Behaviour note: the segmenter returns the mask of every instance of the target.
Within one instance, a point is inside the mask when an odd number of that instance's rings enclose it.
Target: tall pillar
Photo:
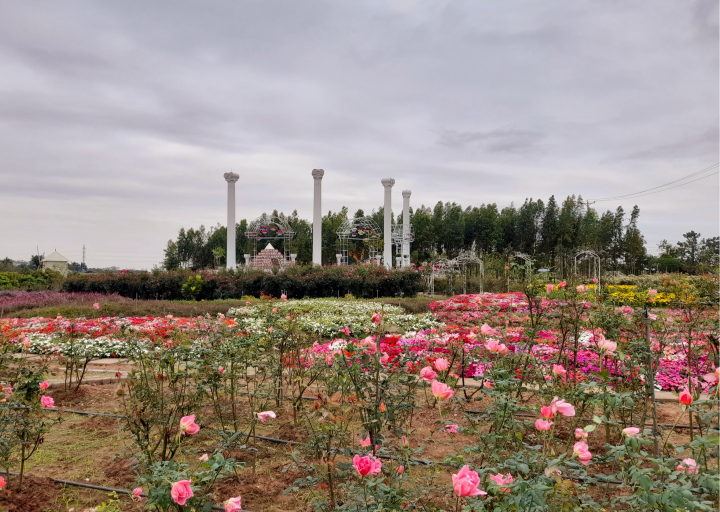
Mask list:
[[[228,184],[227,203],[227,239],[226,266],[227,270],[236,268],[236,229],[235,206],[235,184],[239,179],[239,175],[232,172],[224,173],[224,177]]]
[[[313,224],[313,265],[322,265],[322,221],[321,198],[321,181],[324,175],[324,169],[312,169],[312,175],[314,182]]]
[[[384,235],[384,240],[383,261],[388,269],[392,268],[392,256],[391,252],[392,242],[392,207],[391,192],[392,188],[395,183],[395,179],[390,178],[380,180],[384,188],[384,225],[383,229]]]
[[[411,194],[411,190],[402,190],[403,202],[403,239],[401,256],[402,254],[402,267],[405,268],[410,266],[410,227],[409,204]]]

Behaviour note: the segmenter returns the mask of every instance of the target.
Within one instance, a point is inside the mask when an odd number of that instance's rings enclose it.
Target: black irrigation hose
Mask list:
[[[97,490],[108,492],[115,492],[116,494],[135,495],[132,491],[121,489],[90,484],[82,482],[77,482],[68,480],[51,478],[55,483]],[[8,475],[19,475],[19,473],[0,470],[0,473]],[[224,507],[213,505],[212,510],[225,511]],[[140,497],[148,497],[148,493],[141,493]],[[243,511],[247,512],[251,511]]]
[[[664,423],[659,423],[657,427],[663,427],[672,428],[672,427],[684,429],[691,429],[690,425],[684,425],[680,424],[676,425]],[[536,415],[520,413],[517,413],[513,416],[532,418],[537,418]],[[464,410],[465,413],[472,414],[483,414],[485,411],[480,411]],[[588,422],[592,422],[594,420],[587,418],[580,418],[584,421]],[[645,426],[653,427],[653,423],[645,423],[644,427]],[[697,429],[699,426],[693,426],[692,429]]]

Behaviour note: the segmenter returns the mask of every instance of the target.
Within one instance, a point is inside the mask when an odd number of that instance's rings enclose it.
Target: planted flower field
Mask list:
[[[718,505],[718,307],[693,300],[666,308],[620,306],[601,301],[589,289],[553,290],[542,297],[517,293],[455,296],[432,304],[427,314],[409,315],[396,306],[351,300],[257,301],[214,317],[109,317],[97,319],[0,319],[3,355],[0,361],[5,399],[0,405],[1,467],[27,474],[25,482],[62,475],[137,492],[115,498],[96,490],[72,492],[57,487],[37,502],[24,501],[30,492],[17,475],[6,477],[2,504],[33,503],[51,511],[105,506],[98,510],[209,510],[213,505],[229,510],[437,510],[715,510]],[[114,357],[122,381],[108,386],[89,386],[78,383],[99,368],[96,359]],[[68,465],[63,443],[73,443],[71,431],[82,432],[83,467],[94,468],[89,477],[74,464]],[[117,416],[91,420],[58,412],[54,408],[100,412]],[[668,402],[651,401],[651,385],[678,394]],[[102,449],[89,447],[96,437],[106,440]]]

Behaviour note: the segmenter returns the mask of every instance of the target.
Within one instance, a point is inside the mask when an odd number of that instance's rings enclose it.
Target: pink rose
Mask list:
[[[566,287],[567,283],[566,281],[563,281],[556,286],[559,288],[564,288]]]
[[[43,391],[47,390],[49,386],[49,383],[46,381],[44,381],[39,384],[39,387],[42,392]]]
[[[188,500],[194,496],[193,491],[190,485],[192,480],[182,480],[173,484],[171,491],[171,497],[178,505],[183,506]]]
[[[575,416],[575,411],[574,406],[562,400],[555,396],[550,406],[554,413],[558,413],[563,416],[569,417],[571,416]]]
[[[431,390],[434,396],[441,399],[448,399],[454,396],[454,392],[449,386],[436,380],[433,380],[431,386]]]
[[[552,366],[552,370],[554,374],[559,376],[561,377],[565,377],[567,373],[567,370],[561,365],[557,364],[553,364]]]
[[[573,451],[578,458],[581,464],[588,465],[592,457],[587,444],[583,441],[579,441],[574,444]]]
[[[367,438],[363,439],[361,439],[360,443],[359,443],[361,447],[367,447],[371,445],[371,439],[369,435]]]
[[[437,358],[433,363],[434,368],[438,371],[444,371],[448,369],[449,363],[447,359],[443,358]]]
[[[2,477],[0,477],[0,489],[4,488],[7,484],[6,480]]]
[[[134,489],[133,490],[133,497],[138,500],[140,500],[142,497],[142,488],[138,487]]]
[[[181,433],[185,433],[191,435],[193,435],[199,432],[200,428],[195,422],[195,415],[190,415],[188,416],[182,417],[179,424]]]
[[[697,468],[697,464],[695,460],[691,458],[687,458],[682,460],[681,464],[678,465],[676,469],[677,471],[684,472],[688,474],[699,474],[699,469]]]
[[[239,496],[237,497],[230,498],[223,503],[226,512],[237,512],[241,511],[241,497]]]
[[[459,425],[455,424],[449,424],[445,426],[444,431],[447,434],[457,434],[458,432]]]
[[[263,412],[257,413],[257,417],[258,419],[261,423],[265,423],[268,419],[274,419],[276,418],[276,414],[272,411],[267,411]]]
[[[641,430],[637,427],[628,427],[622,430],[623,434],[629,437],[633,437],[639,434]]]
[[[464,465],[458,473],[452,475],[453,489],[457,496],[462,497],[468,497],[488,494],[478,488],[480,481],[477,472],[470,470],[468,465]]]
[[[427,382],[432,382],[436,376],[437,375],[435,371],[429,366],[425,366],[427,367],[422,368],[419,373],[421,378],[425,380]]]
[[[286,301],[287,301],[287,296],[286,294],[282,294],[281,296],[281,300]]]
[[[223,374],[225,370],[224,371],[224,367],[220,366],[218,369],[218,374]]]
[[[582,428],[576,428],[574,432],[575,439],[578,440],[583,440],[588,438],[589,433],[584,431]]]
[[[542,419],[537,419],[535,422],[535,426],[537,430],[542,431],[548,431],[552,428],[553,422],[544,420]]]
[[[551,407],[549,406],[542,406],[540,410],[542,416],[547,419],[551,419],[554,417],[554,413]]]
[[[277,308],[273,308],[272,311],[272,313],[277,313]]]
[[[689,391],[688,387],[686,385],[684,389],[681,393],[680,392],[679,399],[680,404],[687,406],[692,405],[693,401],[693,398]]]
[[[360,457],[357,453],[353,459],[353,465],[360,476],[366,476],[370,474],[377,475],[381,473],[382,469],[382,462],[371,455]]]
[[[381,323],[382,319],[382,317],[380,313],[376,312],[374,312],[372,316],[372,321],[375,325],[379,325]]]
[[[48,396],[43,395],[40,399],[42,407],[45,408],[54,407],[54,399]]]
[[[546,293],[548,293],[548,294],[554,291],[554,287],[555,288],[553,284],[548,284],[546,287]]]
[[[482,334],[490,336],[494,335],[498,335],[499,333],[498,331],[492,328],[486,323],[485,323],[481,326],[480,330]]]
[[[95,309],[99,309],[100,308],[100,304],[98,303],[94,303],[93,306]]]

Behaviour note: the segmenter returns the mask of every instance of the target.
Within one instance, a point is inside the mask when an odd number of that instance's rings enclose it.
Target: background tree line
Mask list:
[[[461,250],[474,250],[487,259],[504,262],[518,252],[534,257],[536,268],[549,268],[561,278],[573,270],[575,254],[580,250],[593,250],[600,256],[603,271],[617,271],[629,274],[638,274],[645,270],[680,271],[695,273],[716,269],[718,265],[718,237],[703,239],[694,231],[684,234],[684,240],[673,246],[664,240],[659,257],[648,256],[644,238],[638,227],[640,209],[635,205],[628,215],[622,207],[600,214],[580,197],[572,195],[560,203],[552,195],[547,201],[528,199],[518,208],[513,204],[501,209],[494,203],[463,207],[457,203],[439,202],[432,208],[423,205],[410,211],[414,237],[411,247],[411,261],[420,265],[439,257],[455,258]],[[168,240],[164,262],[165,269],[190,268],[194,269],[225,265],[226,227],[219,225],[209,228],[181,229],[176,240]],[[296,211],[289,215],[274,211],[273,215],[283,218],[296,233],[291,247],[300,264],[309,264],[312,259],[312,236],[311,221],[301,219]],[[323,218],[322,257],[324,265],[334,264],[340,251],[336,231],[349,216],[348,207],[343,207],[340,211],[327,213]],[[243,219],[236,226],[236,252],[240,264],[244,263],[244,254],[252,253],[254,242],[245,237],[248,221]],[[368,214],[382,230],[384,213],[381,207]],[[353,242],[350,248],[350,254],[364,255],[362,242]],[[366,213],[359,209],[352,217],[364,217]],[[393,223],[402,223],[401,214],[393,217]],[[258,252],[268,243],[264,241],[257,244]],[[272,245],[282,251],[281,240]]]

